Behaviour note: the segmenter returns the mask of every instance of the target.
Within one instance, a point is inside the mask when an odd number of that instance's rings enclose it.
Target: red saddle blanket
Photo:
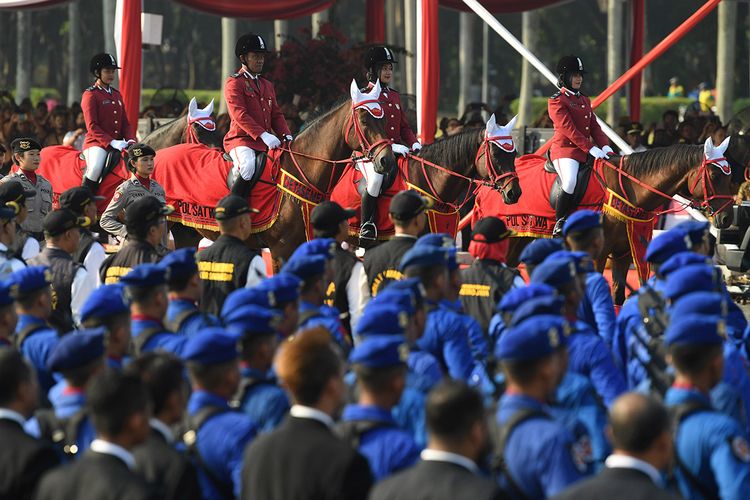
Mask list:
[[[219,200],[230,193],[227,183],[227,178],[232,165],[231,159],[220,150],[200,144],[180,144],[157,151],[153,178],[165,188],[167,203],[174,206],[175,212],[168,219],[192,227],[217,231],[218,226],[214,218],[214,210]],[[249,202],[259,213],[252,216],[253,233],[264,231],[273,225],[279,213],[280,195],[277,185],[279,175],[278,162],[273,162],[273,157],[269,156],[263,173],[259,181],[253,188]]]
[[[81,156],[81,152],[71,146],[49,146],[41,149],[41,160],[38,172],[51,182],[53,190],[53,205],[57,209],[59,197],[64,191],[81,185],[83,176],[86,166],[85,162]],[[117,187],[123,182],[128,179],[130,175],[125,166],[123,160],[102,180],[97,194],[106,199],[97,201],[97,209],[100,214],[105,210]]]
[[[378,204],[376,225],[378,230],[378,239],[387,240],[395,234],[394,226],[388,216],[388,211],[392,197],[400,191],[408,189],[416,189],[426,196],[433,199],[434,205],[433,209],[427,211],[429,231],[435,233],[447,233],[454,237],[458,232],[459,215],[457,207],[440,202],[430,195],[408,182],[403,173],[407,171],[405,163],[408,159],[401,157],[399,161],[399,169],[393,184],[378,199]],[[346,208],[355,209],[357,214],[349,220],[349,231],[351,235],[358,235],[361,223],[361,196],[358,190],[358,184],[363,175],[351,165],[345,171],[340,180],[335,186],[331,195],[331,200]]]

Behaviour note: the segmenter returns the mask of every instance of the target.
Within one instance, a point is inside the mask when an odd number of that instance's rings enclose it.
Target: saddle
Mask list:
[[[574,205],[578,206],[586,193],[593,169],[593,163],[589,157],[586,163],[580,165],[577,175],[576,185],[574,193]],[[550,190],[549,201],[552,208],[556,209],[558,199],[562,190],[559,176],[557,176]],[[556,171],[548,155],[544,166],[544,170],[549,173],[556,174]]]
[[[268,157],[267,152],[256,152],[255,161],[255,169],[253,177],[249,180],[253,187],[260,179],[265,169]],[[235,168],[230,168],[227,177],[227,187],[231,189],[235,181],[239,175],[239,170],[235,172]],[[223,152],[222,157],[229,162],[233,162],[232,158],[227,154]]]

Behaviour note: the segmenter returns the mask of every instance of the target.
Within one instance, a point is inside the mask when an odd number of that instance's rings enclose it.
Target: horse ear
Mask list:
[[[515,115],[505,126],[504,128],[511,130],[513,130],[517,121],[518,115]]]
[[[188,115],[190,117],[194,117],[196,113],[197,109],[197,101],[195,97],[193,97],[190,102],[189,104]]]
[[[496,123],[496,118],[494,112],[489,118],[486,124],[486,130],[491,134],[497,126]]]
[[[360,92],[356,82],[357,81],[353,79],[350,86],[350,95],[352,100],[355,104],[359,102],[361,100],[360,97]]]
[[[713,142],[711,137],[709,136],[706,140],[704,144],[704,153],[707,158],[711,158],[714,148]]]
[[[204,115],[209,116],[212,114],[214,105],[214,99],[212,98],[209,104],[201,111],[206,114]]]
[[[730,142],[731,136],[728,136],[717,148],[720,153],[724,154],[728,147]]]
[[[372,95],[377,99],[379,98],[381,91],[381,87],[379,79],[377,79],[371,92]]]

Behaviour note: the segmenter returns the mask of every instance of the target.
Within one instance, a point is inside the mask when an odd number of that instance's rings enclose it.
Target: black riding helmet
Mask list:
[[[586,74],[582,60],[578,57],[574,55],[567,55],[569,56],[564,56],[558,61],[556,69],[559,77],[558,84],[559,88],[563,86],[571,90],[571,77],[573,73],[577,73]]]
[[[112,54],[106,53],[100,53],[93,56],[90,62],[90,71],[95,77],[99,78],[101,69],[108,68],[121,69],[117,64],[116,60]]]
[[[378,79],[380,70],[383,65],[388,63],[393,64],[398,62],[395,57],[392,51],[386,47],[382,46],[376,46],[369,48],[365,56],[364,65],[368,72],[368,80],[374,83]]]
[[[248,33],[243,35],[237,40],[235,48],[235,54],[238,59],[250,52],[268,53],[267,45],[262,36],[252,33]]]

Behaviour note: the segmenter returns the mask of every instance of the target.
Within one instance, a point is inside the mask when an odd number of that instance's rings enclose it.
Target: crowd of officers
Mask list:
[[[489,217],[476,223],[468,250],[474,261],[462,269],[451,237],[424,233],[430,200],[411,190],[394,195],[389,210],[396,236],[358,258],[343,246],[352,212],[330,201],[319,204],[310,215],[316,238],[298,247],[275,275],[267,278],[262,254],[246,246],[254,211],[243,198],[229,194],[214,209],[221,236],[204,250],[163,248],[166,217],[173,211],[158,196],[140,195],[124,206],[121,249],[108,257],[89,229],[96,218],[95,197],[86,186],[64,192],[55,211],[47,201],[47,181],[33,174],[34,143],[14,143],[15,173],[0,181],[0,440],[0,498],[75,499],[205,498],[290,499],[621,498],[747,498],[750,493],[748,325],[707,256],[707,224],[685,223],[653,239],[646,255],[656,273],[615,313],[607,282],[591,263],[604,244],[600,214],[584,210],[571,214],[563,228],[564,238],[535,240],[521,254],[529,282],[505,264],[511,233],[500,219]]]

